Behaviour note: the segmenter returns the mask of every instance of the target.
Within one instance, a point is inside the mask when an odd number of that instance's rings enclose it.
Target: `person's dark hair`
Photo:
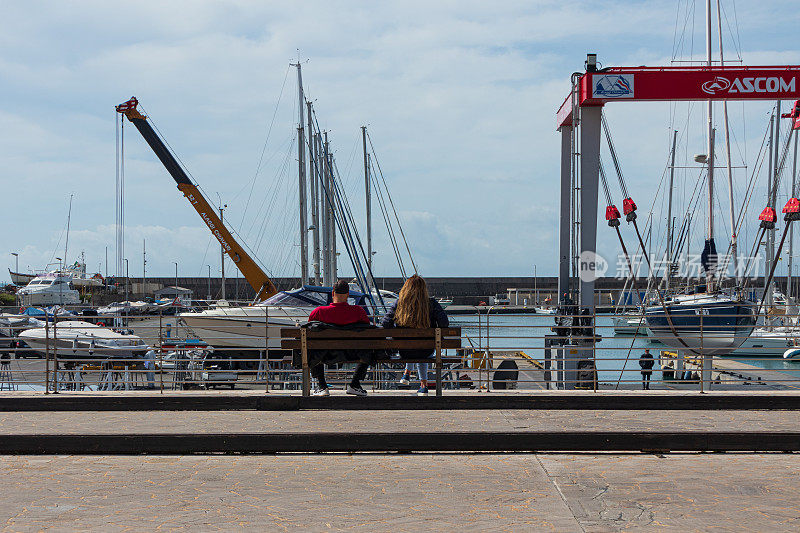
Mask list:
[[[334,285],[333,292],[337,294],[349,294],[349,286],[348,282],[344,280],[340,280]]]

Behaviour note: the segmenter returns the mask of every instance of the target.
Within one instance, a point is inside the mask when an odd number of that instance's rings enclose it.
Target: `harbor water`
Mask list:
[[[544,358],[544,336],[553,334],[550,328],[554,325],[553,315],[535,314],[487,314],[483,311],[478,320],[478,314],[453,315],[450,322],[455,326],[461,326],[465,346],[485,350],[487,343],[487,322],[488,326],[488,344],[490,352],[521,351],[541,362]],[[612,315],[597,315],[596,333],[602,337],[596,348],[596,362],[599,382],[614,385],[617,381],[635,383],[640,379],[639,357],[645,349],[650,349],[655,359],[655,377],[659,370],[658,357],[660,350],[673,350],[663,344],[646,336],[614,336]],[[744,364],[758,367],[766,370],[791,371],[793,375],[800,370],[800,361],[786,360],[779,356],[757,358],[747,357],[724,357]]]

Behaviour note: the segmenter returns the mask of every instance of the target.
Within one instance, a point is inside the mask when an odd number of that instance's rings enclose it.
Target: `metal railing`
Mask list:
[[[459,363],[447,363],[443,372],[443,390],[503,391],[582,390],[598,391],[655,389],[705,392],[711,390],[800,390],[800,317],[793,308],[772,307],[766,325],[757,325],[749,337],[745,333],[753,327],[747,324],[733,326],[747,338],[734,352],[723,355],[715,352],[723,334],[701,309],[698,318],[701,326],[697,331],[675,324],[676,333],[695,339],[698,349],[674,348],[660,342],[634,314],[626,318],[605,314],[573,317],[590,323],[569,330],[569,336],[557,327],[553,316],[499,306],[460,309],[450,314],[451,325],[462,327],[462,349],[448,351],[445,357],[458,357]],[[176,315],[46,315],[37,322],[20,323],[18,319],[0,318],[0,391],[39,391],[44,394],[80,391],[180,390],[222,388],[300,393],[302,371],[292,363],[293,352],[280,348],[280,328],[297,324],[270,312],[235,323],[195,331]],[[376,391],[415,390],[420,383],[414,369],[411,386],[399,384],[406,364],[399,358],[372,365],[363,386]],[[91,333],[76,337],[68,321],[83,321],[106,326],[118,334],[117,344],[107,343],[99,332],[91,342]],[[328,383],[341,388],[349,381],[354,366],[349,362],[327,367]],[[653,370],[643,375],[640,360],[646,348],[653,356]],[[44,330],[40,341],[31,341],[31,330]],[[426,378],[432,385],[433,367]],[[715,320],[731,316],[715,315]]]

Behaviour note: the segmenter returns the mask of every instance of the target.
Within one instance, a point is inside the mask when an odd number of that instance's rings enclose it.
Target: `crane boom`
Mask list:
[[[147,120],[147,117],[137,110],[138,100],[134,97],[116,107],[117,112],[123,114],[137,129],[175,181],[179,190],[184,194],[248,282],[256,292],[257,298],[263,300],[277,293],[277,289],[271,280],[266,274],[233,237],[198,188],[189,178],[183,169]]]

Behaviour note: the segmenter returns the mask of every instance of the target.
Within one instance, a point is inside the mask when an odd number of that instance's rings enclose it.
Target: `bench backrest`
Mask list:
[[[352,330],[326,329],[317,331],[306,330],[306,337],[307,349],[421,349],[436,349],[436,328],[375,328],[358,331]],[[441,328],[441,349],[452,349],[461,347],[461,327],[456,327]],[[303,328],[281,328],[281,347],[285,349],[301,349],[301,332]]]

